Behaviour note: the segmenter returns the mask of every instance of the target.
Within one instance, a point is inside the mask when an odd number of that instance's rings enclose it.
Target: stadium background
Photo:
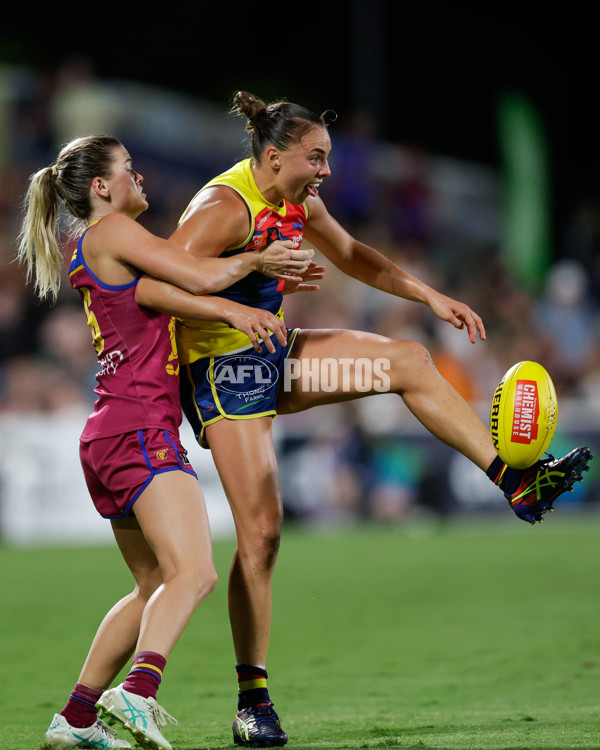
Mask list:
[[[55,308],[35,303],[13,258],[20,203],[30,173],[52,161],[61,142],[86,132],[112,132],[124,140],[144,178],[151,205],[142,222],[156,233],[168,235],[197,187],[245,153],[242,123],[226,115],[232,93],[242,87],[270,100],[285,97],[320,111],[333,108],[339,115],[333,129],[332,177],[321,192],[331,212],[354,232],[417,275],[474,307],[485,319],[488,343],[469,346],[465,336],[434,320],[427,308],[394,300],[352,282],[330,267],[319,294],[286,298],[286,321],[294,325],[358,327],[427,343],[438,366],[486,420],[490,398],[502,372],[519,359],[537,359],[551,371],[559,396],[559,427],[551,449],[558,453],[584,442],[595,448],[600,436],[598,317],[600,298],[597,117],[595,113],[591,29],[577,3],[567,18],[538,17],[537,4],[504,3],[482,9],[471,3],[424,2],[410,8],[382,0],[365,3],[354,1],[339,6],[321,2],[318,9],[239,11],[226,14],[217,6],[182,9],[169,17],[153,11],[142,21],[127,7],[117,16],[84,21],[67,7],[3,20],[0,42],[0,538],[17,544],[108,539],[108,526],[94,515],[80,476],[76,440],[90,407],[95,360],[77,298],[65,287]],[[428,436],[395,397],[379,397],[275,420],[288,519],[321,524],[350,523],[362,519],[401,524],[412,519],[509,512],[488,480],[461,458]],[[182,432],[206,494],[215,534],[230,535],[232,522],[208,453],[197,448],[184,422]],[[594,512],[600,498],[596,469],[572,495],[559,501],[562,513]]]

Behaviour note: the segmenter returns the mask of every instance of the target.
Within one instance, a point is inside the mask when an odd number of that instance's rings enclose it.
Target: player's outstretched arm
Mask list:
[[[450,323],[459,329],[466,328],[471,342],[475,343],[478,335],[484,341],[485,331],[481,317],[467,305],[442,294],[415,277],[403,270],[375,249],[355,239],[328,213],[322,201],[318,198],[311,198],[310,203],[309,220],[306,226],[304,236],[344,273],[377,289],[405,299],[428,304],[439,318]]]

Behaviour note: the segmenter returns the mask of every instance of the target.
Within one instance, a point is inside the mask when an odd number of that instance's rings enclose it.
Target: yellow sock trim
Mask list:
[[[238,683],[238,689],[241,691],[260,688],[267,688],[267,682],[266,678],[256,678],[258,679],[250,680]]]

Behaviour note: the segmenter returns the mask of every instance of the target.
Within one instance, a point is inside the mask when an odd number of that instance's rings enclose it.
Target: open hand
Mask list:
[[[283,289],[283,294],[290,294],[299,291],[315,291],[320,289],[319,284],[311,283],[323,279],[326,269],[326,267],[311,262],[307,270],[302,275],[302,281],[293,281],[286,279],[284,288]]]
[[[234,309],[228,312],[227,321],[231,326],[244,333],[249,337],[250,341],[257,352],[262,352],[261,339],[269,352],[274,353],[276,349],[270,337],[271,331],[283,347],[287,344],[287,330],[283,321],[269,311],[236,303]]]
[[[462,329],[466,327],[471,344],[477,342],[477,334],[482,341],[486,339],[486,335],[484,326],[481,317],[476,313],[467,305],[452,299],[442,294],[437,294],[429,304],[434,312],[439,318],[448,322],[458,329]]]

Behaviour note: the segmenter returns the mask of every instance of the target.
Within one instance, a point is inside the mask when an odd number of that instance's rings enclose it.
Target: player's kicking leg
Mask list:
[[[280,413],[294,413],[320,404],[333,403],[373,394],[384,390],[358,391],[356,387],[358,380],[356,362],[371,362],[375,373],[375,363],[387,363],[388,392],[398,393],[415,416],[434,436],[463,454],[487,474],[502,491],[518,517],[530,523],[541,521],[543,513],[553,509],[553,503],[563,492],[572,491],[575,482],[581,481],[592,457],[589,447],[577,448],[562,458],[541,460],[528,469],[515,469],[504,464],[497,454],[488,429],[468,404],[437,371],[426,349],[416,342],[394,340],[373,334],[341,330],[313,330],[299,332],[294,345],[293,356],[298,364],[294,377],[287,380],[289,388],[280,392],[278,407]],[[317,374],[322,371],[313,363],[335,358],[339,361],[337,374],[338,390],[320,389],[313,377],[306,379],[303,368]]]

